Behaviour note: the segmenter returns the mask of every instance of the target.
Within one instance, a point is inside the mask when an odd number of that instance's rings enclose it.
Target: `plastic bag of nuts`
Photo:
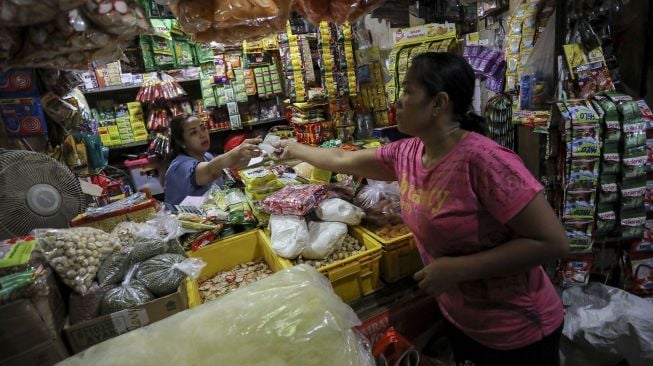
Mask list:
[[[317,269],[348,258],[352,256],[363,252],[366,250],[365,246],[359,243],[356,239],[349,235],[346,235],[340,247],[325,259],[319,260],[311,260],[304,258],[301,256],[291,262],[296,265],[301,264],[307,264]]]
[[[68,229],[43,229],[35,230],[34,234],[37,240],[37,244],[44,253],[50,265],[61,278],[65,284],[80,294],[85,294],[91,286],[102,260],[113,252],[121,249],[120,241],[116,237],[101,230],[87,227],[80,227]]]

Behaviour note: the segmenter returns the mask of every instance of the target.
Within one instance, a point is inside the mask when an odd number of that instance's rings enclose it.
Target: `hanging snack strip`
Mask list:
[[[572,252],[591,252],[596,206],[596,193],[600,152],[601,145],[599,136],[600,130],[598,115],[587,101],[578,100],[558,103],[558,107],[563,117],[565,123],[564,130],[566,144],[567,156],[563,210],[562,219],[571,243]]]
[[[136,97],[136,100],[142,103],[150,103],[167,100],[171,100],[186,95],[186,93],[182,87],[169,75],[162,73],[162,79],[154,77],[142,85]]]
[[[351,26],[349,22],[345,22],[342,27],[343,27],[342,33],[343,32],[344,41],[345,58],[346,62],[345,66],[348,84],[348,95],[355,95],[357,88],[355,68],[354,52],[353,51]]]
[[[319,40],[321,45],[322,65],[322,76],[323,84],[328,96],[332,97],[336,95],[336,87],[333,74],[333,69],[335,71],[334,56],[331,52],[330,46],[331,42],[331,30],[329,24],[326,22],[321,22],[319,28]]]
[[[293,34],[290,27],[290,23],[288,21],[287,28],[287,34],[290,56],[290,63],[292,66],[292,76],[294,83],[295,101],[301,102],[305,101],[306,93],[302,70],[302,61],[301,54],[298,43],[298,36]]]

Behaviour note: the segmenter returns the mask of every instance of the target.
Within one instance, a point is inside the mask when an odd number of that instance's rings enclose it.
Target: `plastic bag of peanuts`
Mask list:
[[[68,229],[39,229],[34,231],[38,246],[43,252],[48,262],[65,284],[78,293],[84,295],[90,289],[100,264],[104,258],[114,252],[119,251],[122,247],[120,242],[116,237],[101,230],[87,227],[79,227]]]

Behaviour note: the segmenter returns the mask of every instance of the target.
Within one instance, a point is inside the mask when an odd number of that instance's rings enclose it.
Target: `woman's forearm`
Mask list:
[[[289,147],[291,156],[298,159],[306,162],[320,169],[332,171],[336,171],[348,174],[353,174],[342,170],[347,169],[346,165],[342,163],[344,150],[335,148],[320,148],[308,146],[300,143],[292,143]]]
[[[198,186],[203,186],[212,183],[223,175],[223,170],[234,166],[238,162],[233,162],[234,159],[228,153],[217,156],[208,162],[202,162],[197,165],[195,172],[195,181]]]
[[[548,242],[522,238],[518,238],[488,250],[469,255],[457,257],[449,257],[449,263],[457,282],[470,281],[489,278],[507,276],[525,272],[536,266],[544,264],[556,259],[563,255],[560,251],[557,246]]]

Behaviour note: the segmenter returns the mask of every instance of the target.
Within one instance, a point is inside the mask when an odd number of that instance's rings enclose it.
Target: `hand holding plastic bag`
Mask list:
[[[352,309],[337,296],[324,276],[309,266],[301,265],[280,272],[201,306],[181,312],[143,328],[138,329],[101,343],[61,363],[61,365],[170,365],[182,365],[315,366],[319,365],[358,366],[371,366],[375,364],[364,338],[351,329],[361,323]]]

